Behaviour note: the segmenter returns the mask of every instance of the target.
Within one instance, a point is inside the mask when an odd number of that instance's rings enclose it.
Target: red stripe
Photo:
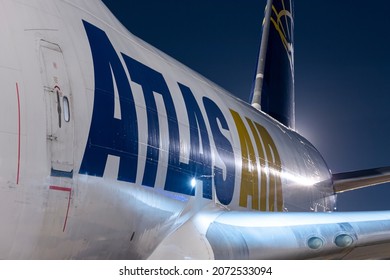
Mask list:
[[[19,87],[17,81],[16,84],[16,92],[17,96],[18,114],[18,145],[17,164],[17,173],[16,182],[17,186],[19,184],[20,172],[20,158],[21,134],[21,117],[20,102]]]
[[[67,192],[71,192],[72,190],[71,188],[67,187],[53,186],[49,186],[49,189],[52,190],[62,191]]]
[[[63,232],[65,231],[67,223],[69,212],[70,207],[71,195],[72,188],[67,187],[53,186],[49,186],[49,189],[52,190],[67,192],[69,192],[68,201],[67,209],[63,227]]]
[[[70,206],[71,194],[71,193],[70,191],[68,199],[68,203],[67,208],[66,215],[63,228],[63,232],[65,231],[67,223]]]

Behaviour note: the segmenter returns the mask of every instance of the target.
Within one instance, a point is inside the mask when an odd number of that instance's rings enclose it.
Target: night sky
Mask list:
[[[296,129],[304,136],[321,152],[330,169],[335,173],[386,166],[390,166],[390,18],[390,1],[325,1],[321,0],[303,1],[295,1],[295,61]],[[252,83],[260,40],[261,24],[264,14],[265,0],[199,0],[195,1],[165,0],[105,0],[103,1],[118,18],[132,33],[163,51],[221,86],[247,102]],[[370,210],[390,210],[390,184],[384,185],[338,195],[338,210],[343,211]]]

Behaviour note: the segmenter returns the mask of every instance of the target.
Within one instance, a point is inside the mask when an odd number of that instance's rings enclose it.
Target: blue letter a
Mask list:
[[[99,177],[103,177],[108,155],[118,156],[120,159],[118,175],[118,180],[129,182],[135,182],[137,170],[138,150],[138,135],[137,118],[134,101],[129,82],[121,62],[115,50],[105,32],[87,22],[83,21],[84,25],[89,41],[94,65],[95,85],[93,113],[90,130],[84,156],[81,165],[79,173],[86,174]],[[120,111],[121,119],[115,118],[115,104],[114,79],[116,84],[119,97]]]

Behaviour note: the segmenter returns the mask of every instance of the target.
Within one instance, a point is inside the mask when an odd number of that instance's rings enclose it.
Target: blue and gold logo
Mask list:
[[[293,26],[294,24],[292,10],[292,5],[291,1],[280,0],[276,0],[272,6],[272,14],[270,20],[275,28],[275,29],[279,35],[283,45],[287,53],[288,58],[290,62],[291,71],[293,72],[294,68],[293,43]]]

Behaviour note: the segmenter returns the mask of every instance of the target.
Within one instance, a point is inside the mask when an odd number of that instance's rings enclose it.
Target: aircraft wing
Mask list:
[[[280,213],[214,210],[210,209],[201,212],[184,224],[177,228],[177,230],[163,241],[150,258],[191,259],[383,259],[390,258],[390,211],[370,212],[294,213]]]
[[[334,174],[333,179],[334,189],[336,193],[341,193],[347,191],[353,190],[390,182],[390,167],[384,167],[380,168],[356,171]]]

